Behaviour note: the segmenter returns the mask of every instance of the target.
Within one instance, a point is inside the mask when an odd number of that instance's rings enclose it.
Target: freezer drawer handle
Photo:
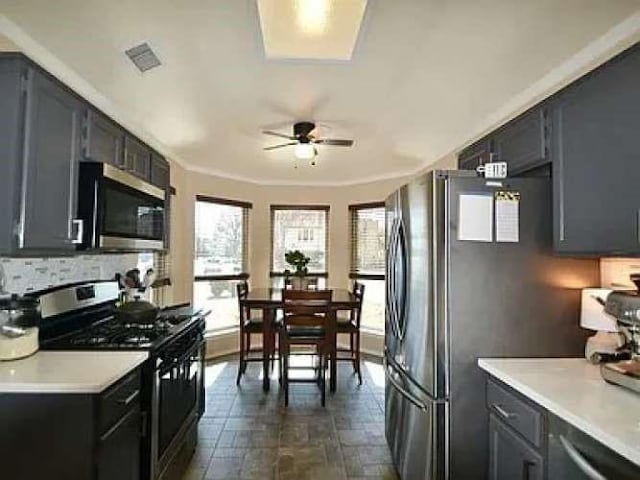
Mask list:
[[[501,405],[494,403],[493,402],[492,406],[495,411],[502,417],[507,420],[510,420],[518,416],[517,415],[517,414],[506,411]]]
[[[570,458],[590,480],[607,480],[606,477],[596,470],[584,457],[562,434],[559,438],[561,444]]]
[[[417,397],[406,390],[394,379],[390,369],[388,365],[386,365],[385,368],[386,377],[390,382],[399,392],[399,393],[415,406],[421,410],[426,412],[428,409],[426,405],[417,398]]]

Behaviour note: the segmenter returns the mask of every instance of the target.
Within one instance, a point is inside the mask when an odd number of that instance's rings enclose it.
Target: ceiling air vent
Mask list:
[[[161,65],[160,61],[156,55],[151,49],[149,45],[146,42],[125,51],[125,53],[131,60],[138,69],[142,72],[144,72]]]

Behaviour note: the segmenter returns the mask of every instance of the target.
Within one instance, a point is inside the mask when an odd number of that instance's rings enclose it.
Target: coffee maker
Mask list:
[[[636,291],[614,291],[608,295],[604,308],[606,313],[616,318],[619,330],[626,338],[626,348],[630,355],[630,359],[616,362],[601,364],[601,375],[607,382],[619,385],[640,393],[640,293]]]

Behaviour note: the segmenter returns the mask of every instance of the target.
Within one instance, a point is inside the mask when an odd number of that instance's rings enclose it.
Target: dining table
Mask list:
[[[249,291],[246,297],[240,300],[240,304],[248,308],[262,311],[263,341],[263,389],[266,393],[270,388],[270,357],[275,353],[274,330],[277,311],[283,308],[282,288],[256,288]],[[358,306],[357,299],[350,290],[337,288],[332,290],[332,296],[327,335],[329,336],[331,348],[329,356],[330,382],[330,391],[335,393],[337,384],[337,312],[343,310],[351,310]]]

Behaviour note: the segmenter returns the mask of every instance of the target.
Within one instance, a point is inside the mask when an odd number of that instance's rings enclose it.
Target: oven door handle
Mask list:
[[[161,363],[158,368],[159,375],[163,375],[173,369],[184,363],[188,359],[196,354],[202,347],[205,343],[205,339],[200,339],[191,346],[185,353],[176,359],[167,364]]]

